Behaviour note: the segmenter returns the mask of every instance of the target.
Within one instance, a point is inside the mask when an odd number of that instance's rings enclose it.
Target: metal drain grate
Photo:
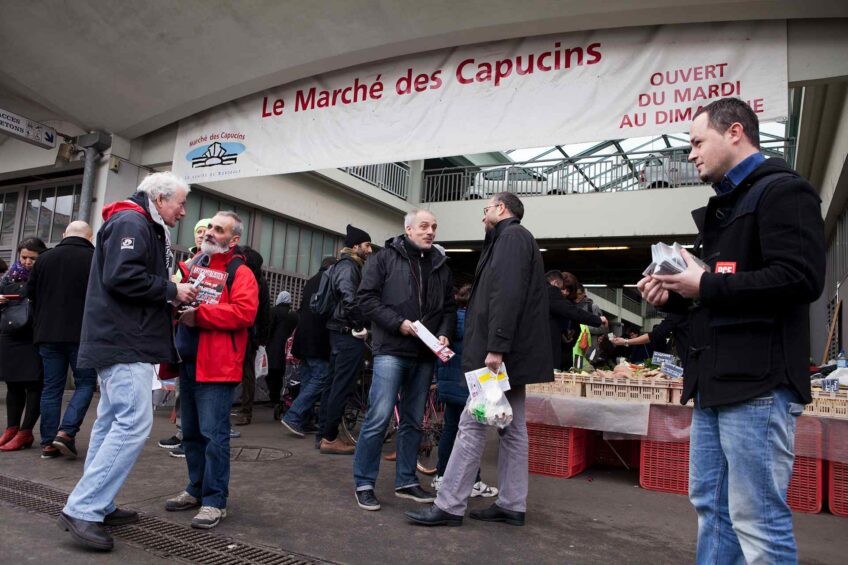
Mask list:
[[[277,460],[292,457],[292,452],[275,448],[246,446],[239,446],[237,447],[232,447],[230,457],[231,461],[246,462],[261,462]]]
[[[109,528],[116,538],[160,556],[192,562],[213,565],[243,565],[250,564],[273,565],[299,565],[326,564],[330,562],[295,553],[249,545],[142,514],[139,522],[135,524]],[[37,512],[58,517],[67,499],[68,494],[34,482],[0,475],[0,500]]]

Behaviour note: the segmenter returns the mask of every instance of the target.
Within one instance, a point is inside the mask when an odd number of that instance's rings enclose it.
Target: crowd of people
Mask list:
[[[757,117],[747,104],[725,98],[698,111],[691,126],[691,161],[716,191],[708,206],[693,213],[699,232],[694,250],[709,268],[692,261],[681,275],[646,275],[637,285],[645,300],[669,313],[650,333],[611,337],[607,319],[571,273],[546,269],[536,240],[522,224],[524,205],[514,193],[495,193],[482,209],[485,240],[472,284],[456,289],[445,251],[436,242],[437,218],[427,209],[407,213],[401,231],[373,255],[370,234],[349,224],[339,257],[328,257],[305,286],[298,315],[292,312],[290,293],[280,292],[272,307],[259,253],[241,245],[243,222],[235,212],[222,211],[197,223],[191,259],[175,266],[169,230],[183,218],[189,186],[169,172],[149,175],[128,200],[106,205],[95,243],[85,222],[70,223],[60,244],[50,250],[35,237],[22,241],[0,287],[4,326],[0,330],[0,378],[7,383],[7,427],[0,441],[2,452],[28,448],[40,413],[41,457],[77,456],[75,439],[99,381],[100,396],[82,475],[58,520],[84,546],[106,551],[114,546],[107,526],[138,521],[135,511],[116,507],[115,499],[137,458],[152,427],[152,379],[179,375],[179,432],[159,444],[185,457],[188,474],[183,492],[164,503],[168,511],[196,510],[193,527],[214,528],[227,514],[232,406],[235,387],[243,385],[235,425],[251,424],[257,348],[267,348],[269,395],[282,426],[295,438],[316,431],[316,446],[323,455],[352,455],[352,491],[359,507],[372,512],[382,508],[376,494],[385,431],[396,410],[398,417],[394,494],[429,506],[405,514],[413,524],[461,526],[470,496],[498,497],[490,507],[469,512],[472,519],[524,526],[528,488],[528,439],[524,409],[526,384],[552,381],[554,368],[597,364],[616,356],[615,347],[632,347],[631,360],[665,346],[672,331],[685,371],[683,402],[695,399],[691,446],[690,497],[699,517],[697,562],[796,562],[797,557],[786,493],[792,466],[795,419],[811,395],[806,377],[808,306],[821,293],[824,270],[823,226],[817,196],[808,184],[778,159],[766,159],[759,151]],[[508,367],[512,422],[498,433],[497,488],[481,481],[480,464],[488,428],[464,409],[469,395],[463,373],[483,367],[497,373],[503,363]],[[425,402],[434,377],[445,412],[433,493],[420,484],[416,467]],[[346,404],[361,373],[369,341],[373,368],[365,417],[356,445],[339,432]],[[289,406],[282,397],[288,355],[300,359],[300,390]],[[443,364],[418,336],[422,326],[457,355]],[[68,366],[74,371],[75,390],[62,418],[59,414]],[[18,328],[11,315],[29,300],[32,323]]]

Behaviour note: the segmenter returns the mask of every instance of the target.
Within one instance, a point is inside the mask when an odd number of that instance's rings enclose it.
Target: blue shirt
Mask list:
[[[717,194],[726,194],[730,192],[734,189],[747,177],[766,160],[765,156],[758,152],[744,159],[729,171],[726,174],[720,183],[712,185]]]

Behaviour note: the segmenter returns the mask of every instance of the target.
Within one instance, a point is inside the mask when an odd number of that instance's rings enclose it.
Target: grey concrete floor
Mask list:
[[[244,436],[232,442],[233,447],[259,447],[291,451],[292,457],[267,461],[233,462],[230,485],[229,516],[213,533],[244,543],[275,547],[341,563],[471,563],[604,563],[665,564],[693,562],[697,519],[685,496],[653,492],[638,488],[638,474],[621,470],[592,469],[570,480],[531,475],[526,527],[521,528],[466,520],[462,528],[423,528],[408,524],[402,512],[421,506],[392,496],[394,463],[383,461],[376,493],[384,508],[378,512],[362,511],[355,503],[352,482],[352,457],[320,455],[309,436],[302,440],[287,435],[280,424],[273,421],[270,407],[257,405],[252,425],[238,428]],[[48,517],[0,502],[0,563],[92,563],[121,561],[128,564],[155,562],[161,558],[119,540],[112,554],[91,554],[73,545]],[[182,491],[186,480],[185,462],[157,446],[156,441],[174,433],[166,410],[156,411],[152,435],[118,498],[118,504],[188,526],[193,513],[167,513],[163,507],[165,499]],[[795,514],[795,528],[802,564],[842,564],[848,549],[848,520],[827,514]],[[11,453],[0,453],[0,474],[35,481],[69,493],[82,473],[83,459],[41,460],[37,448]],[[483,480],[496,483],[496,437],[493,433],[483,461]],[[85,450],[95,412],[93,404],[77,441],[82,454]],[[487,507],[493,499],[471,499],[470,508]],[[0,406],[0,422],[5,421],[5,409]],[[421,480],[429,489],[429,477]]]

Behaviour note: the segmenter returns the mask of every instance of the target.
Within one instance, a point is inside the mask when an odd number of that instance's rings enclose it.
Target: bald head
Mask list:
[[[67,227],[62,237],[81,237],[91,241],[93,236],[93,231],[89,224],[83,221],[72,221]]]

